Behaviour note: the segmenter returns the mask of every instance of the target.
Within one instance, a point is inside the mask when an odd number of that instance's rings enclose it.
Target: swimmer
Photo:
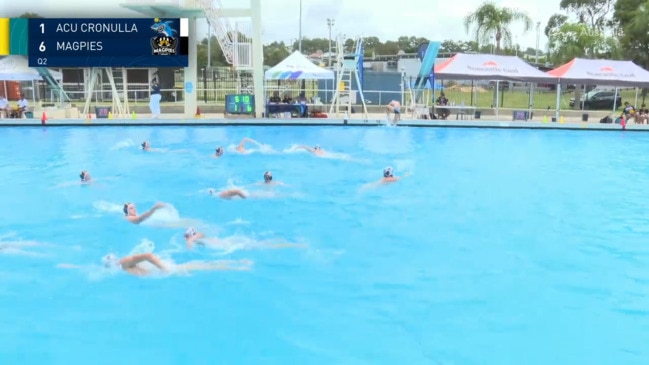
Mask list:
[[[139,224],[150,218],[156,211],[166,206],[162,203],[156,203],[151,209],[140,215],[138,215],[136,209],[135,204],[131,203],[125,203],[123,207],[123,211],[126,219],[130,222],[135,224]]]
[[[386,107],[386,114],[389,121],[390,117],[390,113],[394,113],[394,116],[392,120],[393,124],[396,125],[400,119],[400,109],[401,105],[400,102],[396,101],[397,100],[392,100]]]
[[[273,180],[273,176],[271,172],[267,170],[264,174],[264,181],[260,184],[268,186],[285,186],[287,185],[280,181]]]
[[[227,241],[214,237],[208,237],[204,234],[196,231],[192,226],[185,231],[184,236],[188,250],[192,250],[194,245],[207,246],[217,248],[226,249],[233,244]],[[275,244],[259,242],[248,246],[247,248],[281,248],[300,247],[304,247],[307,245],[288,243],[277,243]]]
[[[192,227],[191,227],[186,230],[184,234],[184,238],[186,242],[187,249],[190,250],[192,249],[194,244],[197,244],[202,245],[201,239],[205,237],[203,233],[198,232]]]
[[[297,146],[296,149],[303,149],[308,151],[312,153],[317,156],[322,156],[326,154],[326,153],[321,147],[317,145],[313,147],[311,147],[304,145],[299,145],[301,146]]]
[[[383,171],[383,178],[378,182],[383,184],[392,183],[396,182],[404,177],[409,176],[408,172],[402,177],[398,177],[394,176],[392,167],[386,167]]]
[[[239,197],[245,200],[248,196],[243,190],[235,188],[231,188],[217,193],[215,189],[210,189],[208,190],[210,195],[216,195],[221,198],[229,200],[235,197]]]
[[[151,253],[145,253],[125,257],[120,259],[115,254],[108,254],[101,259],[104,267],[109,269],[118,268],[136,276],[147,276],[154,272],[140,266],[141,263],[148,262],[156,267],[161,273],[168,273],[171,271],[203,271],[226,270],[249,270],[252,265],[252,261],[248,260],[228,260],[208,262],[193,261],[182,264],[174,265],[172,269],[165,266],[157,256]],[[80,266],[69,264],[58,264],[58,268],[81,268]]]
[[[147,141],[143,141],[141,145],[142,150],[145,151],[149,151],[150,149],[150,143]]]
[[[215,153],[213,156],[214,158],[218,158],[222,156],[224,153],[224,149],[220,146],[216,148]]]
[[[258,146],[261,146],[262,144],[256,141],[246,137],[247,138],[243,138],[240,143],[236,148],[237,152],[242,153],[246,153],[247,151],[245,148],[246,143],[250,143],[254,144]]]
[[[82,170],[79,175],[82,184],[83,183],[90,183],[91,181],[91,177],[90,173],[86,170]]]

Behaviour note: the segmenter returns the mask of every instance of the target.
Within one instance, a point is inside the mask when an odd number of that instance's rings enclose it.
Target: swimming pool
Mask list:
[[[4,128],[0,137],[0,176],[4,192],[0,218],[0,364],[148,363],[169,364],[320,364],[645,364],[649,337],[649,253],[646,221],[649,136],[638,134],[559,131],[325,127],[199,127]],[[149,250],[177,263],[199,260],[246,259],[255,261],[251,271],[219,271],[141,278],[102,269],[100,259],[110,251],[120,255]],[[121,212],[123,202],[134,202],[142,212],[158,200],[171,205],[140,226],[126,223]],[[227,243],[219,248],[184,249],[183,232],[189,224]],[[242,186],[255,198],[222,201],[206,191]],[[364,185],[379,180],[385,166],[393,166],[395,175],[412,174],[393,185],[368,187]],[[243,136],[267,144],[244,156],[232,152]],[[257,184],[267,169],[288,186],[268,190]],[[295,144],[319,145],[333,154],[324,159],[292,148]],[[77,183],[80,170],[88,169],[97,181],[85,187]],[[218,144],[228,150],[221,159],[210,158]],[[142,152],[138,144],[145,139],[158,151]],[[281,242],[307,246],[279,248],[269,242]],[[81,266],[76,270],[56,267],[63,262]]]

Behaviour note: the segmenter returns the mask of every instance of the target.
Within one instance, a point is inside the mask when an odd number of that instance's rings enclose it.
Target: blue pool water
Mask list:
[[[649,135],[612,132],[384,128],[208,127],[106,128],[4,128],[0,137],[0,179],[4,191],[0,217],[0,364],[289,364],[645,364],[649,354],[649,255],[647,218],[649,173]],[[102,269],[100,258],[110,252],[122,255],[151,249],[171,265],[198,260],[253,260],[251,271],[214,271],[141,278]],[[171,205],[140,226],[126,223],[120,212],[122,202],[134,202],[142,212],[159,200]],[[185,250],[181,234],[189,223],[205,233],[223,238],[223,247]],[[231,149],[245,136],[268,144],[246,156],[228,152],[220,159],[209,158],[217,145]],[[243,185],[256,199],[226,201],[210,196],[206,190]],[[396,176],[411,172],[409,177],[390,186],[362,187],[379,179],[385,166],[393,166]],[[271,191],[249,184],[261,181],[265,169],[288,186]],[[303,143],[333,151],[331,158],[321,158],[290,148]],[[98,181],[86,187],[76,183],[80,169],[88,169]],[[144,152],[137,147],[145,138],[162,151]],[[279,249],[273,242],[307,245]],[[59,264],[79,265],[78,269],[60,268]]]

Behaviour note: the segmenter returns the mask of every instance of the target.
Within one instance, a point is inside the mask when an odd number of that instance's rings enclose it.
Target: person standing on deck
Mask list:
[[[161,90],[156,80],[154,80],[151,86],[150,102],[149,106],[152,114],[152,118],[156,119],[160,116],[161,112],[160,102],[161,100]]]

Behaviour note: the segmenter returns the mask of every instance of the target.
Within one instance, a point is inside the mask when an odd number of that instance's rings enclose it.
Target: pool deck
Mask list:
[[[307,119],[293,118],[284,119],[280,118],[252,119],[228,119],[216,116],[212,117],[204,116],[197,118],[184,118],[179,115],[165,115],[158,119],[153,119],[145,115],[139,116],[135,119],[56,119],[46,120],[44,124],[37,118],[31,119],[0,119],[0,127],[23,127],[46,126],[57,127],[84,126],[88,127],[123,126],[366,126],[384,126],[388,124],[381,114],[368,115],[368,119],[323,119],[311,118]],[[643,132],[649,131],[649,125],[628,124],[625,129],[618,124],[603,124],[596,122],[582,122],[574,120],[569,120],[563,123],[535,121],[514,121],[481,119],[477,120],[410,120],[404,119],[398,123],[398,127],[472,128],[521,129],[574,130],[621,131],[619,130]]]

